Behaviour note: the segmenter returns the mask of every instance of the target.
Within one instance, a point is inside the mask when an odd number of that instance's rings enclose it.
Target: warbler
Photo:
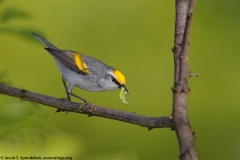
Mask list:
[[[81,89],[94,92],[98,92],[103,91],[120,89],[125,90],[125,94],[129,94],[128,90],[126,86],[126,80],[123,74],[118,70],[108,65],[101,61],[94,58],[78,52],[70,50],[62,50],[58,48],[46,40],[42,37],[35,33],[31,33],[37,38],[44,44],[46,45],[46,49],[53,57],[58,67],[58,68],[62,75],[62,81],[64,85],[67,95],[68,100],[71,101],[70,95],[74,97],[78,98],[87,103],[87,100],[71,92],[74,86],[75,86]],[[67,87],[66,81],[69,83]],[[124,98],[122,102],[126,102]],[[123,96],[124,97],[124,93],[119,97]]]

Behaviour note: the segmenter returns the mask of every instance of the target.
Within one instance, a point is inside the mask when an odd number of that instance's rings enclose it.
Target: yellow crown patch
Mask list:
[[[114,73],[116,77],[116,79],[119,83],[123,85],[124,84],[125,86],[126,81],[124,76],[120,71],[116,70],[114,70]]]

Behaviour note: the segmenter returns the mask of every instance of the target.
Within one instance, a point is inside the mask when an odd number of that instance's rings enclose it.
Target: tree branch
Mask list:
[[[99,106],[89,103],[79,103],[67,101],[64,101],[60,99],[40,94],[29,91],[22,89],[16,88],[0,83],[0,94],[3,94],[23,99],[24,100],[41,104],[62,110],[64,111],[85,114],[91,116],[96,116],[120,121],[137,125],[148,128],[150,131],[150,129],[159,128],[172,128],[173,126],[171,119],[168,117],[149,117],[141,115],[135,113],[127,112],[109,108],[107,108]]]
[[[189,76],[191,76],[189,68],[188,59],[189,42],[190,36],[190,32],[195,4],[195,0],[176,0],[176,21],[175,25],[174,46],[172,50],[174,55],[174,84],[172,89],[173,93],[173,107],[172,118],[166,117],[150,117],[137,114],[104,107],[95,105],[90,103],[79,103],[67,101],[52,97],[13,87],[5,85],[2,83],[0,83],[0,94],[3,94],[19,98],[24,100],[41,104],[55,108],[59,110],[84,114],[91,116],[95,116],[112,119],[145,127],[149,129],[158,128],[172,128],[175,130],[178,140],[180,148],[180,158],[183,160],[197,160],[197,154],[195,145],[193,132],[191,128],[190,122],[188,118],[188,92],[189,94],[188,80]]]
[[[174,81],[173,94],[173,122],[175,131],[177,135],[180,148],[180,158],[183,160],[197,160],[197,154],[194,141],[194,137],[188,117],[188,95],[189,89],[188,84],[188,80],[190,73],[188,62],[188,54],[190,34],[191,25],[192,21],[192,17],[194,9],[195,4],[195,0],[176,0],[176,15],[175,34],[174,49],[173,47],[175,65],[174,69],[175,69]]]

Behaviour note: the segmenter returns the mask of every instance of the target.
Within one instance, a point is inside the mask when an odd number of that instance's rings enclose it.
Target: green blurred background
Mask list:
[[[172,108],[172,93],[170,89],[173,84],[173,56],[171,50],[173,43],[175,12],[175,1],[147,0],[125,0],[121,1],[113,0],[70,0],[66,1],[52,0],[35,1],[31,0],[0,0],[0,80],[13,86],[60,98],[66,96],[58,70],[52,57],[43,49],[43,45],[31,35],[32,30],[38,33],[60,48],[75,50],[97,58],[119,69],[127,79],[127,84],[130,94],[127,98],[132,102],[128,105],[122,104],[118,96],[119,91],[113,91],[97,93],[83,91],[75,88],[74,93],[78,94],[96,104],[149,116],[157,116],[170,115]],[[62,113],[55,114],[55,109],[19,100],[8,96],[0,95],[0,155],[13,156],[70,156],[74,159],[99,160],[115,160],[178,159],[179,152],[178,143],[174,132],[169,129],[155,129],[150,131],[141,127],[116,121],[95,117],[89,118],[85,115],[70,113],[66,115]],[[196,7],[191,35],[190,58],[190,68],[193,73],[200,73],[199,78],[190,78],[189,113],[192,127],[196,134],[196,143],[199,159],[240,159],[240,130],[239,126],[240,118],[240,92],[239,88],[240,74],[239,38],[240,34],[240,1],[236,0],[229,1],[221,0],[198,0]]]

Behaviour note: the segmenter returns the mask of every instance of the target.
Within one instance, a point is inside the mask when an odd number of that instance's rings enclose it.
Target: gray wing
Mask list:
[[[70,51],[55,49],[49,48],[45,48],[50,54],[60,62],[73,71],[81,75],[86,75],[87,73],[83,72],[85,71],[80,70],[78,66],[77,66],[75,62],[74,53],[73,53]]]
[[[37,38],[44,44],[49,48],[57,50],[59,49],[57,47],[53,45],[42,37],[37,34],[33,32],[31,33]]]
[[[71,51],[61,50],[46,40],[44,38],[33,32],[31,33],[37,38],[44,44],[48,47],[46,48],[45,48],[51,55],[61,63],[67,67],[71,70],[81,75],[85,75],[89,73],[89,72],[86,67],[85,69],[82,65],[84,62],[81,62],[80,65],[82,67],[77,66],[74,55],[77,54],[80,59],[82,59],[82,55],[76,52]]]

